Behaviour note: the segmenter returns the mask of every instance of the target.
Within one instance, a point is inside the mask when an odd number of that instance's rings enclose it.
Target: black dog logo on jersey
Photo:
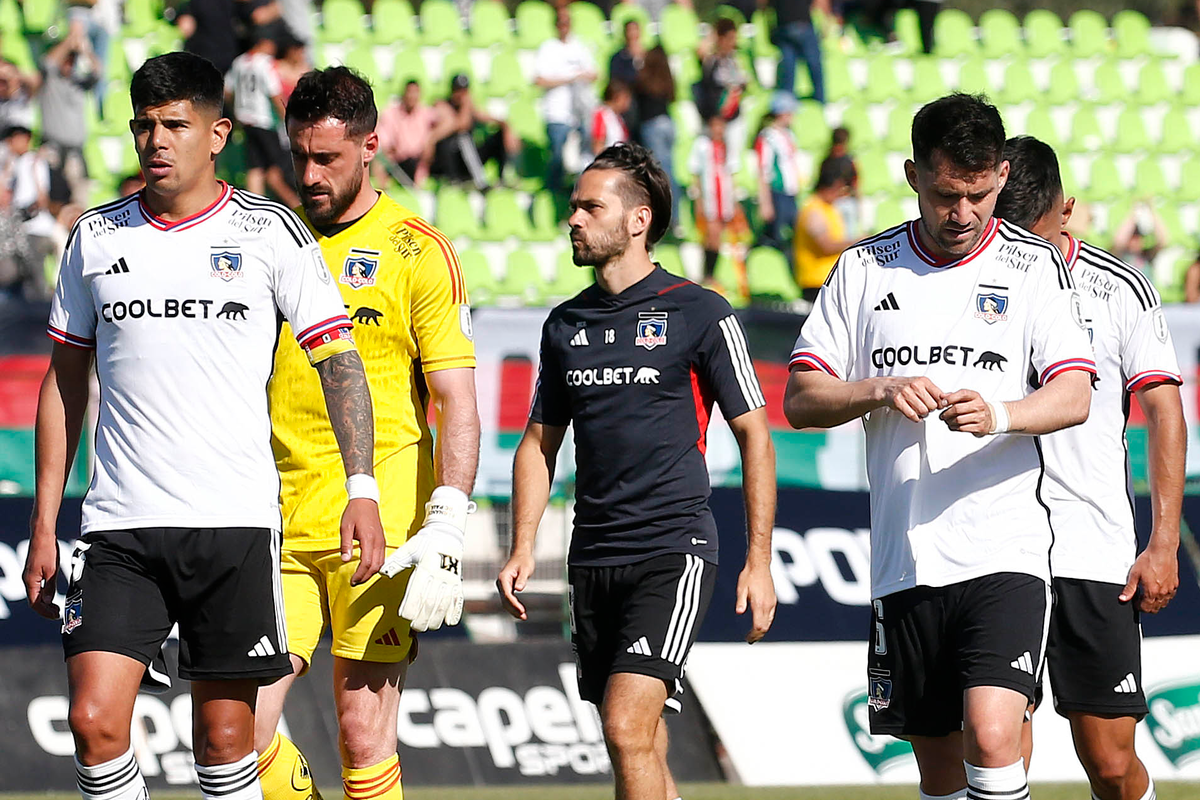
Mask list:
[[[1007,358],[997,353],[990,351],[985,351],[974,361],[973,366],[980,367],[991,372],[994,368],[998,368],[1002,372],[1004,371],[1003,364],[1007,362]]]
[[[229,301],[224,304],[222,308],[217,314],[217,318],[224,318],[232,320],[237,319],[245,320],[248,309],[247,305],[233,301]]]
[[[236,277],[242,276],[242,258],[240,253],[233,251],[223,250],[210,253],[210,261],[212,268],[211,276],[218,277],[227,282]]]
[[[373,324],[378,327],[380,324],[379,320],[383,318],[383,313],[375,309],[367,307],[359,307],[352,316],[352,320],[357,324],[368,325]]]
[[[377,251],[355,248],[351,248],[344,262],[342,273],[339,279],[339,283],[345,284],[356,290],[366,286],[373,286],[375,282],[375,275],[378,270],[381,253]]]
[[[666,345],[667,341],[666,335],[667,331],[668,316],[667,312],[639,312],[639,320],[637,324],[637,334],[635,340],[635,345],[643,347],[648,350],[652,350],[656,347]]]

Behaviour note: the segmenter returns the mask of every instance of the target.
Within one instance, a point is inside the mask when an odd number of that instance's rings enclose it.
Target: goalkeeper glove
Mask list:
[[[400,616],[409,620],[413,631],[437,630],[444,623],[452,626],[458,624],[463,609],[462,560],[467,515],[475,510],[475,506],[462,491],[447,485],[435,489],[426,507],[425,521],[420,531],[386,559],[379,572],[390,578],[409,567],[413,568],[399,611]]]

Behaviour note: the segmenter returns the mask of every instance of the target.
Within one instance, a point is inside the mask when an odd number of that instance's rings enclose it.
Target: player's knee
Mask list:
[[[395,740],[388,735],[387,727],[373,714],[366,710],[343,710],[339,717],[340,739],[344,765],[354,768],[363,768],[371,766],[379,762],[389,754],[395,752]]]
[[[1019,728],[1015,729],[1004,720],[986,720],[974,725],[971,732],[978,759],[977,766],[994,767],[1005,766],[1014,762],[1020,757],[1021,741]]]
[[[643,752],[653,752],[654,747],[656,726],[654,722],[648,725],[635,714],[621,710],[605,713],[603,720],[603,732],[608,748],[613,755],[628,756]]]
[[[1118,790],[1122,787],[1124,782],[1134,769],[1136,757],[1132,748],[1110,747],[1088,753],[1085,757],[1089,762],[1087,771],[1094,782],[1109,789]]]
[[[240,724],[232,721],[211,723],[203,728],[195,731],[194,752],[196,763],[209,766],[232,763],[246,756],[253,745],[253,733],[244,729]]]
[[[86,764],[102,763],[121,754],[128,746],[128,727],[119,724],[121,714],[115,714],[98,703],[90,702],[85,699],[77,699],[71,705],[68,717],[68,724],[75,740],[77,753],[81,761]]]

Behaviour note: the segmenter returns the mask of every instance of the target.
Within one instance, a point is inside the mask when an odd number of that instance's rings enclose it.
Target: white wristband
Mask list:
[[[1006,407],[1004,401],[997,401],[993,402],[986,402],[992,416],[992,428],[988,434],[997,434],[1008,433],[1010,426],[1010,418]]]
[[[358,499],[369,499],[378,504],[380,500],[380,492],[375,478],[370,475],[359,473],[348,477],[345,483],[346,492],[349,500]]]
[[[429,501],[425,506],[426,512],[425,525],[432,523],[441,523],[448,524],[460,531],[465,531],[467,516],[475,510],[476,506],[463,491],[451,486],[438,486],[432,493]]]

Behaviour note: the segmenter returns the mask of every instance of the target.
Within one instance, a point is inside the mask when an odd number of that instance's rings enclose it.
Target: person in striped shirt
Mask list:
[[[598,153],[609,147],[629,140],[630,136],[624,117],[628,112],[632,103],[632,94],[629,85],[620,80],[611,80],[606,87],[603,96],[603,102],[593,114],[591,127],[593,152]]]
[[[792,255],[786,243],[796,218],[800,179],[796,161],[796,141],[791,126],[796,100],[790,93],[776,92],[772,97],[768,115],[756,139],[755,148],[759,171],[759,212],[766,225],[762,243],[782,250],[792,262]]]

